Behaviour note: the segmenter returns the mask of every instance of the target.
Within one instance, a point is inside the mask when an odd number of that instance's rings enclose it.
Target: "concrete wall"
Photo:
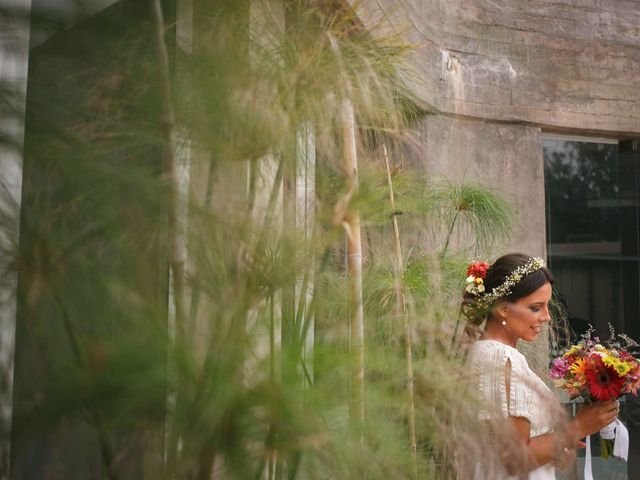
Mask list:
[[[536,255],[545,255],[545,225],[543,171],[543,163],[540,128],[527,126],[495,124],[435,115],[427,117],[418,127],[417,138],[421,148],[413,154],[412,164],[427,178],[464,179],[493,186],[496,192],[509,200],[516,214],[516,228],[509,244],[503,246],[504,251],[519,250]]]
[[[361,3],[361,17],[366,25],[395,31],[418,47],[410,62],[418,72],[419,81],[414,83],[421,100],[444,113],[504,122],[526,123],[552,130],[590,132],[620,136],[632,136],[640,132],[640,6],[637,1],[614,0],[403,0],[370,0]]]
[[[416,74],[409,80],[419,101],[435,115],[426,116],[417,127],[420,145],[414,162],[429,176],[440,174],[454,180],[466,177],[495,187],[513,201],[520,222],[512,239],[512,248],[541,255],[545,253],[544,185],[541,132],[557,132],[618,138],[640,136],[640,2],[621,0],[369,0],[355,3],[362,22],[376,35],[396,33],[416,46],[408,62]]]

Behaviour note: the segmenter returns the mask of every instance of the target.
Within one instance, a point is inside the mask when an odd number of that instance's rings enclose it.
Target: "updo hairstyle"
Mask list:
[[[526,275],[511,288],[509,294],[496,300],[492,304],[485,306],[478,302],[479,297],[465,290],[461,306],[461,313],[466,317],[467,323],[465,331],[473,338],[477,335],[482,324],[493,315],[494,307],[504,301],[514,302],[531,294],[548,282],[553,285],[554,277],[548,268],[543,267]],[[521,253],[510,253],[498,258],[489,268],[484,283],[485,293],[490,293],[495,288],[503,284],[509,276],[519,267],[525,265],[532,257]]]

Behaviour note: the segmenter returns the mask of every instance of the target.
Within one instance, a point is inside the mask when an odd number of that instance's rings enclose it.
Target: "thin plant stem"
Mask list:
[[[460,210],[456,208],[455,214],[453,219],[449,227],[446,239],[445,244],[441,253],[441,257],[444,258],[446,255],[450,241],[455,225],[457,221]]]
[[[175,312],[175,330],[176,334],[175,345],[184,345],[187,316],[185,310],[185,299],[186,241],[184,233],[184,219],[180,218],[180,182],[177,164],[176,145],[175,116],[171,90],[172,90],[168,51],[164,36],[166,28],[161,4],[161,0],[151,0],[152,20],[154,35],[154,47],[156,56],[161,106],[161,123],[164,147],[163,152],[164,173],[167,183],[168,235],[170,250],[171,283]],[[168,454],[169,464],[173,465],[173,460],[177,453],[178,438],[169,430],[170,440],[168,446]],[[176,407],[182,401],[181,396],[183,389],[179,387],[181,380],[178,376],[178,388],[176,394]]]
[[[408,422],[410,441],[412,460],[413,478],[417,480],[417,448],[415,418],[414,381],[413,365],[412,342],[412,332],[410,318],[407,314],[404,305],[401,281],[403,274],[404,267],[398,223],[397,218],[395,200],[389,158],[386,144],[382,144],[383,155],[387,176],[387,180],[389,191],[389,197],[392,213],[392,221],[395,244],[394,285],[395,296],[396,298],[394,312],[396,316],[402,316],[404,329],[404,339],[406,366],[406,381],[409,411]]]
[[[353,428],[359,432],[360,441],[363,441],[362,427],[365,419],[364,390],[365,367],[364,334],[364,321],[362,287],[362,252],[360,218],[358,211],[345,213],[342,224],[347,232],[347,245],[351,312],[350,327],[351,374],[350,419]],[[349,191],[356,192],[358,184],[358,173],[355,116],[352,103],[348,98],[343,98],[341,107],[344,171]]]
[[[461,343],[457,341],[461,323],[462,321],[462,317],[460,313],[457,318],[453,333],[451,339],[450,351],[453,352],[452,357],[456,358]]]
[[[269,326],[270,336],[269,340],[270,348],[270,379],[273,383],[275,380],[275,357],[276,353],[275,340],[275,305],[273,292],[269,297],[269,316],[270,322]]]
[[[209,207],[213,194],[213,186],[215,182],[215,175],[217,164],[212,154],[209,163],[207,182],[207,186],[205,194],[204,205],[203,205],[205,209]],[[197,285],[192,288],[189,312],[189,326],[191,330],[195,325],[199,308],[200,300],[200,294],[201,290]]]
[[[154,32],[154,41],[158,64],[158,71],[162,110],[161,124],[163,133],[165,174],[169,180],[168,185],[169,236],[171,251],[171,268],[173,272],[173,291],[176,313],[176,329],[178,333],[184,329],[184,321],[186,317],[184,313],[184,279],[186,256],[186,244],[182,228],[183,221],[179,217],[179,177],[176,158],[175,131],[175,117],[171,92],[171,86],[168,51],[164,39],[165,25],[160,0],[152,0],[152,4]]]

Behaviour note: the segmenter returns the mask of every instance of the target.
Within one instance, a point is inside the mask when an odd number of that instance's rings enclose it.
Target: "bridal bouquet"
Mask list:
[[[632,393],[637,396],[637,392],[640,387],[640,363],[631,352],[640,347],[635,341],[623,334],[616,335],[611,327],[611,338],[604,343],[597,337],[592,337],[593,331],[591,327],[578,343],[570,346],[561,356],[553,360],[550,375],[557,387],[565,390],[572,399],[581,396],[586,402],[615,400],[628,393]],[[618,419],[615,422],[601,431],[603,459],[608,457],[609,453],[617,454],[618,447],[612,451],[612,441],[616,436],[616,432],[627,431]]]
[[[566,390],[571,398],[581,396],[586,402],[615,400],[625,394],[630,393],[636,395],[640,385],[640,362],[628,351],[634,348],[638,348],[638,344],[625,335],[616,335],[613,331],[610,340],[602,343],[598,337],[590,338],[594,330],[590,329],[578,343],[569,347],[563,355],[553,360],[550,375],[557,387]]]

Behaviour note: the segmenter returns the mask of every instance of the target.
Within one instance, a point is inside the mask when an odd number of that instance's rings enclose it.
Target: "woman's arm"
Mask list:
[[[525,455],[512,455],[503,462],[509,473],[513,474],[527,472],[551,462],[558,469],[563,469],[572,463],[575,458],[575,450],[581,444],[580,439],[599,431],[606,426],[613,422],[617,415],[618,407],[617,401],[612,401],[587,405],[580,409],[574,419],[557,428],[555,432],[530,438],[530,422],[524,417],[509,417],[510,425],[518,438],[520,445],[526,447]]]
[[[592,403],[581,408],[573,419],[563,425],[558,427],[555,432],[530,438],[530,423],[528,418],[509,416],[509,425],[517,440],[516,445],[505,443],[502,458],[503,463],[509,474],[514,474],[527,472],[551,462],[557,467],[562,469],[569,465],[575,458],[575,451],[580,439],[599,431],[615,419],[618,412],[618,405],[616,401]],[[510,401],[511,371],[511,363],[507,360],[505,368],[505,380],[507,405]]]
[[[556,457],[558,452],[557,434],[553,433],[530,438],[530,421],[524,417],[508,416],[508,423],[501,447],[501,460],[510,475],[528,472],[553,461]],[[505,367],[505,388],[507,405],[511,405],[511,380],[512,368],[511,361],[507,360]]]
[[[520,450],[519,454],[509,455],[502,460],[504,465],[510,475],[528,472],[548,463],[552,463],[557,467],[562,469],[569,465],[575,458],[575,452],[578,440],[572,433],[567,436],[565,432],[560,433],[555,432],[530,438],[530,422],[524,417],[509,417],[510,426],[517,437],[517,444],[511,447],[514,451]]]

